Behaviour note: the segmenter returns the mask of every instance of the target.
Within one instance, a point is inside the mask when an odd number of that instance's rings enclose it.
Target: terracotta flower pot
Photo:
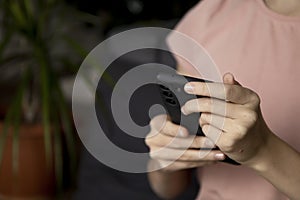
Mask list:
[[[51,166],[47,166],[46,160],[44,139],[43,128],[41,124],[28,125],[26,124],[20,126],[19,147],[19,159],[18,157],[19,164],[17,173],[15,175],[12,169],[12,133],[10,132],[5,145],[2,163],[0,167],[0,199],[48,199],[54,196],[55,188],[55,175],[53,162]],[[0,134],[2,134],[3,123],[0,123]]]

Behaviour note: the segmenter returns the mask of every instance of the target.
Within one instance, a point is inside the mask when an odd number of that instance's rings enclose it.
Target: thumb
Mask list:
[[[223,77],[223,82],[224,84],[237,85],[242,85],[237,81],[236,81],[233,75],[234,74],[229,73],[225,73]]]

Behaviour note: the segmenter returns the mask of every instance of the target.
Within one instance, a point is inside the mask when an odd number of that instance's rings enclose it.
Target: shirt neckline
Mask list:
[[[300,22],[300,16],[289,16],[278,13],[272,10],[265,4],[264,0],[256,0],[259,4],[261,8],[263,11],[264,12],[273,18],[277,20],[287,21],[296,22]]]

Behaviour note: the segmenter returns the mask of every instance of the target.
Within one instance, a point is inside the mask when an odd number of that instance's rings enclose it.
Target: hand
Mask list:
[[[150,123],[151,128],[150,132],[146,138],[146,143],[150,149],[150,155],[156,165],[159,165],[158,169],[159,168],[163,167],[163,170],[168,171],[175,171],[192,168],[215,163],[219,160],[225,160],[225,155],[221,151],[215,150],[200,150],[200,148],[210,148],[214,147],[214,143],[207,138],[193,135],[189,135],[188,131],[184,128],[171,122],[166,115],[159,115],[152,119]]]
[[[188,101],[182,108],[182,113],[189,114],[195,112],[202,112],[199,123],[206,136],[212,140],[216,140],[216,145],[228,156],[238,162],[242,163],[250,162],[252,158],[262,150],[267,139],[269,130],[262,116],[260,108],[260,100],[258,95],[254,92],[242,86],[234,79],[233,75],[228,73],[224,75],[223,80],[224,84],[220,83],[210,83],[190,82],[185,85],[185,90],[187,93],[204,96],[204,98],[200,98]]]

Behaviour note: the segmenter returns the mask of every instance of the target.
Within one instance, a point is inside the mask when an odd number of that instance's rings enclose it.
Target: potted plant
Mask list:
[[[9,105],[8,109],[0,107],[0,114],[4,115],[0,121],[0,198],[10,197],[50,197],[61,192],[64,184],[64,170],[74,175],[76,167],[76,146],[72,120],[70,111],[60,85],[60,77],[74,67],[86,53],[83,48],[71,39],[66,31],[65,13],[76,12],[58,0],[6,0],[0,2],[0,62],[1,84],[6,86],[6,93],[1,96],[8,96]],[[80,54],[75,61],[71,58],[70,52],[76,52]],[[11,87],[3,83],[9,79]],[[65,154],[69,160],[64,159]]]

